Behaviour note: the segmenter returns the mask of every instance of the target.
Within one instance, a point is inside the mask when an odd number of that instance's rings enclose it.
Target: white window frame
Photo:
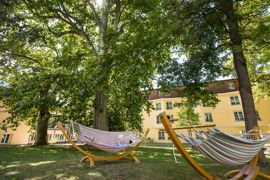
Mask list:
[[[159,102],[160,103],[156,103],[156,110],[162,110],[161,103]]]
[[[196,130],[195,133],[195,138],[197,139],[201,139],[201,138],[203,135],[202,131],[200,130]]]
[[[212,113],[207,113],[203,114],[205,115],[205,122],[213,122],[213,120]]]
[[[258,121],[261,121],[261,118],[259,114],[258,110],[256,110],[256,116]]]
[[[259,130],[260,136],[260,138],[264,138],[265,136],[263,133],[263,129],[261,129]]]
[[[62,134],[55,134],[55,138],[58,138],[58,140],[64,140],[64,135]]]
[[[157,91],[157,97],[162,97],[162,92],[161,91]]]
[[[242,138],[246,138],[247,136],[246,130],[239,130],[240,137]]]
[[[166,110],[172,110],[173,108],[172,103],[173,102],[169,101],[167,102],[166,103]]]
[[[73,139],[73,134],[68,134],[68,137],[71,139]]]
[[[156,119],[156,124],[161,124],[161,121],[159,116],[157,114]]]
[[[28,141],[35,141],[36,140],[36,136],[38,135],[34,134],[31,134],[29,137]]]
[[[47,134],[47,139],[49,142],[52,138],[52,134]]]
[[[229,82],[228,84],[227,82],[228,88],[228,89],[233,90],[235,89],[235,86],[233,82]]]
[[[234,115],[235,119],[236,122],[241,121],[245,121],[244,115],[242,111],[234,111]],[[240,118],[240,116],[241,116],[241,117]]]
[[[170,96],[170,92],[166,92],[165,95],[166,96]]]
[[[208,103],[206,102],[207,103],[203,103],[203,107],[210,107]]]
[[[173,115],[168,114],[167,116],[169,120],[174,119]],[[170,121],[171,124],[175,122],[174,121]]]
[[[240,101],[238,96],[237,95],[235,96],[230,96],[231,105],[240,105]]]
[[[10,140],[11,134],[3,134],[3,136],[2,136],[0,144],[8,144],[9,140]]]
[[[165,132],[163,131],[158,131],[158,140],[165,140]]]

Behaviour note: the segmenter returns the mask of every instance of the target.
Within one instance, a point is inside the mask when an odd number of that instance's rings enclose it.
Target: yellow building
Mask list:
[[[238,135],[245,132],[245,127],[242,107],[238,87],[237,79],[232,79],[230,80],[224,80],[224,85],[216,89],[214,84],[209,83],[209,87],[216,92],[220,101],[215,108],[199,106],[195,108],[195,111],[199,113],[201,118],[202,124],[216,124],[217,128],[230,134]],[[173,107],[174,102],[181,102],[181,99],[178,97],[176,92],[172,92],[167,94],[156,89],[152,93],[149,97],[149,101],[152,102],[156,109],[148,115],[146,112],[142,112],[143,120],[143,129],[151,128],[148,137],[152,138],[155,142],[164,143],[171,143],[167,135],[164,131],[160,131],[162,124],[158,118],[158,114],[165,111],[171,118],[178,118],[177,116],[178,108]],[[0,130],[0,145],[10,145],[29,144],[33,144],[35,140],[35,134],[30,133],[31,128],[25,124],[21,124],[15,132],[8,128],[7,132]],[[258,121],[260,128],[265,135],[270,134],[270,100],[261,100],[256,106],[257,114],[260,120]],[[48,140],[52,142],[67,142],[60,129],[57,126],[48,128]],[[0,124],[9,114],[7,113],[0,113]],[[177,122],[175,122],[173,126],[177,126]],[[0,111],[5,110],[0,108]]]
[[[238,135],[245,133],[245,126],[244,117],[241,100],[239,92],[239,88],[237,79],[232,79],[228,80],[223,80],[223,85],[219,87],[215,87],[215,84],[209,83],[209,88],[216,92],[217,96],[220,101],[215,108],[207,107],[207,105],[195,107],[195,112],[199,113],[201,122],[203,125],[210,124],[216,124],[217,128],[223,131],[233,135]],[[154,142],[163,143],[171,143],[170,138],[169,140],[167,134],[160,130],[163,126],[158,117],[161,112],[164,112],[172,118],[178,118],[177,115],[179,108],[172,107],[175,102],[181,102],[181,98],[179,98],[175,92],[167,93],[162,92],[157,89],[155,89],[149,97],[149,101],[152,102],[156,110],[152,111],[149,115],[145,112],[142,113],[143,119],[143,129],[151,128],[148,137],[152,138]],[[270,100],[261,100],[258,104],[254,104],[257,112],[258,123],[262,133],[265,135],[270,135]],[[172,126],[177,127],[177,122]]]
[[[0,129],[0,145],[29,145],[34,144],[34,143],[36,139],[36,135],[35,133],[31,133],[31,127],[26,125],[23,123],[14,131],[10,129],[7,129],[7,131],[4,131]],[[48,131],[48,141],[53,143],[57,141],[58,142],[68,142],[62,133],[60,129],[58,126],[52,127],[49,126]],[[0,113],[0,123],[2,123],[4,119],[5,119],[10,115],[6,112],[2,113]],[[5,110],[6,109],[0,108],[0,112]],[[0,107],[2,106],[2,102],[0,102]]]

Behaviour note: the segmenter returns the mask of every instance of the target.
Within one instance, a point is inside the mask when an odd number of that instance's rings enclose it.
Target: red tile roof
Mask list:
[[[239,91],[238,79],[229,79],[227,80],[222,80],[214,82],[210,82],[209,85],[209,90],[213,90],[214,92],[218,94],[223,93]],[[171,92],[169,96],[166,96],[164,92],[162,92],[162,96],[160,97],[157,96],[157,91],[158,93],[159,89],[154,89],[149,96],[148,100],[152,100],[164,98],[177,98],[178,96],[178,94],[174,91]],[[231,82],[234,84],[235,88],[236,89],[229,89],[228,83],[232,83]],[[184,88],[183,86],[182,88]]]

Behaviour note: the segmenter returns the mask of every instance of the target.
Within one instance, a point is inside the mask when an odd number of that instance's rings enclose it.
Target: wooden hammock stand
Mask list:
[[[169,136],[177,149],[183,157],[190,165],[193,169],[197,171],[202,177],[203,175],[203,179],[212,180],[219,180],[219,178],[214,177],[207,172],[192,158],[178,138],[167,117],[166,113],[164,112],[159,115],[160,119],[161,120],[166,131]],[[244,165],[242,169],[238,170],[234,170],[227,173],[225,177],[233,177],[229,179],[232,180],[253,180],[257,177],[259,177],[263,178],[267,180],[270,180],[270,176],[267,175],[260,172],[259,171],[259,167],[257,166],[258,154],[250,161],[249,165]],[[214,125],[209,126],[205,125],[203,126],[193,126],[196,127],[209,127]],[[190,128],[192,127],[187,127]]]
[[[132,156],[132,152],[136,150],[143,142],[146,136],[148,135],[149,130],[148,128],[142,139],[137,145],[127,152],[123,153],[119,155],[107,157],[97,156],[89,153],[85,151],[75,144],[69,137],[65,131],[65,130],[61,123],[59,122],[58,124],[62,132],[66,138],[75,148],[81,152],[86,155],[86,156],[82,158],[80,162],[83,162],[88,159],[90,160],[90,167],[95,167],[94,164],[94,158],[104,160],[114,160],[124,158],[126,156],[128,156],[132,158],[135,162],[136,163],[140,163],[140,162],[133,154]]]

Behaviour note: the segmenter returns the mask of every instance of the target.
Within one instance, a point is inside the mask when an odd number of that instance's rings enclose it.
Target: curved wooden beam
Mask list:
[[[167,133],[171,139],[175,146],[183,157],[190,165],[190,166],[206,179],[211,180],[218,180],[219,178],[214,177],[207,172],[192,158],[176,135],[173,128],[172,127],[169,121],[165,112],[160,114],[159,115],[160,119],[162,122],[165,129]]]
[[[213,180],[220,179],[215,177],[214,177],[207,172],[199,165],[196,162],[190,155],[186,150],[179,139],[178,138],[174,131],[174,129],[185,129],[185,127],[181,128],[172,128],[172,127],[169,121],[165,112],[159,115],[160,118],[167,133],[170,137],[175,146],[181,154],[183,157],[191,166],[194,169],[201,175],[206,179]],[[244,165],[242,169],[240,170],[235,170],[231,171],[226,174],[227,177],[233,177],[228,180],[243,180],[241,179],[248,180],[252,180],[256,178],[257,176],[265,179],[270,180],[270,176],[267,175],[259,172],[259,167],[255,166],[257,165],[258,157],[258,153],[250,162],[248,165]],[[255,129],[256,132],[259,132],[259,128]],[[216,125],[212,125],[210,126],[214,126]],[[257,136],[255,136],[256,140]],[[187,127],[190,128],[192,127]]]
[[[142,144],[149,132],[149,129],[147,129],[147,130],[142,138],[142,139],[137,145],[127,152],[119,155],[108,157],[97,156],[89,153],[85,151],[78,146],[70,139],[65,131],[64,127],[62,125],[60,121],[58,124],[62,132],[68,141],[78,150],[86,155],[85,157],[81,159],[81,163],[82,162],[88,159],[90,160],[90,167],[94,167],[94,158],[104,160],[113,160],[120,159],[126,156],[130,156],[135,162],[135,163],[139,163],[140,161],[131,153],[134,151]]]

